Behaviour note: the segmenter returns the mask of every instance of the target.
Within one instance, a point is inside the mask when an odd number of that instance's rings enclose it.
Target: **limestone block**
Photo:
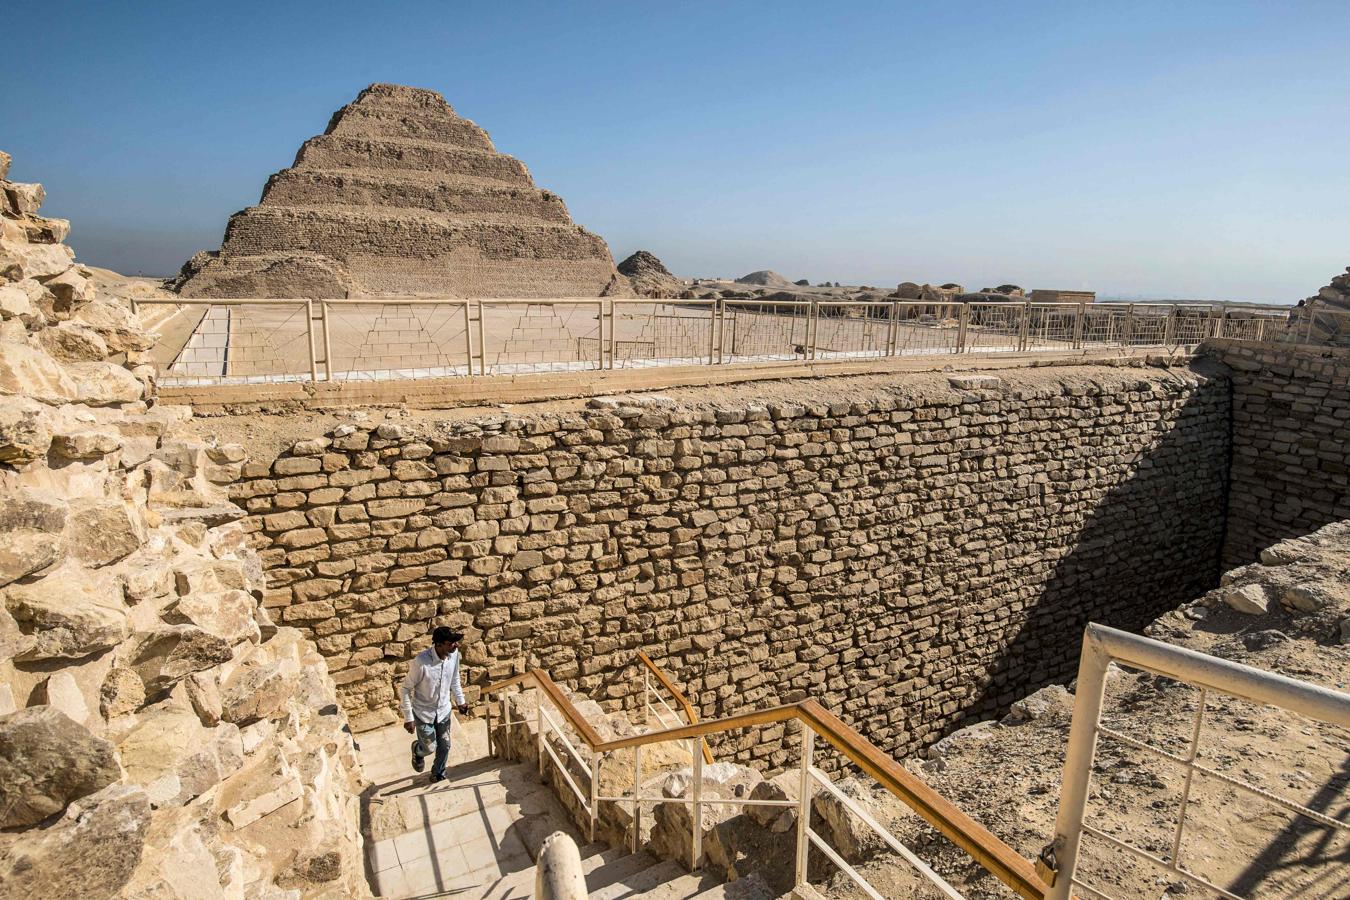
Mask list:
[[[44,403],[59,404],[76,400],[80,395],[80,389],[75,379],[68,374],[56,360],[40,349],[9,341],[0,341],[0,395],[22,395]]]
[[[242,829],[303,796],[303,788],[299,774],[279,748],[274,745],[256,762],[223,783],[216,797],[216,807],[235,829]]]
[[[155,781],[172,772],[180,761],[202,745],[206,732],[193,710],[176,706],[170,701],[147,709],[136,715],[134,725],[120,737],[117,743],[118,755],[129,782],[142,785],[150,796],[152,804],[157,805],[179,793],[172,786],[154,785]]]
[[[258,640],[260,636],[259,627],[254,617],[256,602],[250,594],[242,590],[225,590],[209,592],[192,592],[181,597],[165,614],[165,619],[173,624],[188,623],[234,644],[244,640]]]
[[[10,490],[0,489],[0,535],[4,536],[0,544],[0,587],[59,562],[64,554],[65,546],[59,537],[66,525],[67,505],[52,493],[24,488]]]
[[[117,561],[136,551],[146,540],[145,524],[135,508],[122,500],[106,498],[79,498],[70,505],[64,536],[71,556],[92,567],[104,566]]]
[[[257,720],[268,718],[282,708],[290,696],[294,685],[281,663],[270,661],[261,655],[240,666],[221,687],[220,695],[222,708],[221,717],[224,721],[244,725]]]
[[[1062,718],[1067,719],[1072,716],[1074,697],[1063,685],[1053,684],[1042,688],[1012,704],[1008,715],[1001,721],[1005,724],[1020,724],[1039,721],[1049,718]]]
[[[70,460],[82,460],[97,459],[120,450],[124,444],[122,438],[116,431],[88,429],[54,434],[52,442],[52,452],[62,458]]]
[[[33,183],[25,183],[7,182],[2,188],[8,196],[12,209],[20,216],[27,216],[36,215],[45,199],[45,190],[41,184]]]
[[[147,351],[153,348],[157,335],[146,331],[140,324],[126,301],[108,296],[96,296],[80,307],[74,314],[71,321],[92,331],[99,335],[112,353]]]
[[[799,795],[800,773],[790,771],[781,773],[754,786],[750,794],[752,800],[796,801]],[[746,813],[753,821],[775,833],[781,833],[794,829],[797,816],[794,808],[786,807],[751,806],[746,808]]]
[[[76,398],[78,402],[93,406],[105,406],[137,402],[143,397],[144,386],[133,374],[121,366],[105,362],[78,362],[67,364],[65,369],[76,386]]]
[[[1248,584],[1237,587],[1231,587],[1224,590],[1221,596],[1224,603],[1237,612],[1252,615],[1263,615],[1268,611],[1269,597],[1265,587],[1260,584]]]
[[[650,844],[651,852],[665,859],[689,860],[692,849],[692,808],[689,804],[661,802],[655,806],[653,814],[654,821]],[[754,769],[727,762],[718,762],[703,768],[702,796],[709,798],[748,798],[763,777]],[[669,798],[692,798],[692,768],[678,770],[667,775],[661,787],[662,795]],[[702,820],[705,836],[720,823],[740,813],[730,805],[708,805],[703,808]]]
[[[146,697],[145,686],[140,677],[135,671],[126,667],[116,666],[109,670],[100,689],[100,711],[105,719],[110,720],[133,713],[144,704]]]
[[[76,677],[77,672],[84,677],[88,668],[97,667],[77,667],[55,672],[49,677],[43,686],[46,703],[80,725],[88,725],[91,712],[84,693]]]
[[[111,743],[94,736],[85,728],[50,706],[34,706],[0,717],[0,827],[11,828],[32,825],[60,812],[72,801],[91,794],[118,780],[122,775]]]
[[[62,819],[44,829],[34,829],[18,834],[0,847],[0,881],[7,895],[32,900],[61,900],[72,897],[114,897],[127,884],[140,861],[152,812],[145,792],[134,785],[115,784],[70,805]]]
[[[1292,586],[1284,589],[1280,596],[1280,601],[1286,609],[1303,613],[1312,613],[1330,604],[1333,599],[1333,592],[1323,585],[1310,583]]]
[[[886,847],[879,835],[853,813],[831,793],[820,789],[812,798],[813,819],[819,818],[820,826],[812,825],[821,836],[846,862],[857,863],[866,860]],[[837,788],[884,825],[908,812],[903,802],[879,786],[850,776],[836,783]]]
[[[0,275],[14,281],[25,279],[46,279],[68,270],[74,259],[74,252],[65,244],[32,244],[24,240],[16,240],[0,235]]]
[[[23,318],[28,318],[33,316],[36,310],[33,304],[33,299],[25,289],[18,284],[0,284],[0,319]]]
[[[95,290],[90,280],[82,274],[77,267],[72,266],[54,277],[44,280],[43,284],[52,299],[50,305],[50,312],[57,319],[67,319],[74,309],[79,305],[91,302],[95,299]]]
[[[38,333],[38,343],[55,359],[72,362],[87,361],[101,361],[111,355],[108,347],[101,337],[92,330],[70,322],[62,322],[54,326],[46,328]]]
[[[24,396],[0,396],[0,463],[22,465],[45,456],[51,444],[52,436],[47,407]]]
[[[230,642],[190,625],[171,625],[149,632],[136,635],[135,649],[130,656],[129,663],[150,693],[167,689],[192,673],[202,671],[229,661],[234,657]]]
[[[33,637],[34,645],[19,657],[28,661],[59,658],[74,659],[116,646],[130,634],[129,623],[117,586],[111,578],[67,562],[39,580],[26,584],[11,584],[4,592],[4,604],[24,631]]]

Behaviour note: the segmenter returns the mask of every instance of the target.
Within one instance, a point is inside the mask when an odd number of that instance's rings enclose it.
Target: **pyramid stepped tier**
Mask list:
[[[516,216],[531,220],[571,224],[569,214],[560,197],[532,186],[508,185],[462,176],[440,176],[424,173],[394,173],[375,170],[319,170],[287,169],[270,178],[263,195],[262,206],[306,207],[311,206],[380,207],[422,210],[470,216]]]
[[[376,295],[560,297],[626,293],[604,240],[573,223],[561,198],[535,186],[524,163],[496,151],[484,129],[458,116],[437,92],[377,83],[333,115],[326,132],[303,143],[292,166],[271,176],[259,204],[232,215],[220,252],[198,254],[185,266],[176,286],[183,295],[201,297],[341,297]]]

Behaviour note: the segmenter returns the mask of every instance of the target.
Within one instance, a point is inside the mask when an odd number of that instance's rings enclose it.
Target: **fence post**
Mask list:
[[[321,301],[320,309],[325,368],[325,380],[329,382],[333,381],[333,370],[331,354],[331,344],[329,322],[329,305],[327,300]]]
[[[708,355],[709,359],[709,365],[714,365],[716,361],[717,329],[718,319],[718,310],[724,301],[719,298],[713,301],[713,305],[710,310]]]
[[[484,316],[485,312],[481,298],[476,301],[477,305],[477,329],[478,333],[479,375],[487,375],[485,360],[486,358]]]
[[[702,853],[702,815],[703,757],[700,746],[700,738],[690,738],[690,752],[693,763],[693,801],[691,815],[692,825],[691,856],[691,869],[696,870],[700,868]]]
[[[718,308],[714,317],[716,322],[718,339],[717,360],[719,364],[726,363],[726,327],[725,306],[721,304]]]
[[[1127,347],[1132,345],[1134,325],[1134,304],[1130,302],[1127,306],[1125,320],[1122,331],[1122,344]]]
[[[611,370],[615,367],[615,363],[617,352],[617,346],[616,325],[618,320],[617,313],[617,306],[615,301],[611,299],[609,308],[610,312],[609,323],[610,321],[610,334],[609,367]]]
[[[969,303],[961,303],[958,315],[958,331],[955,352],[959,354],[966,351],[967,333],[970,314],[970,307]]]
[[[804,887],[808,880],[808,856],[809,848],[808,833],[811,808],[810,800],[812,781],[811,768],[813,764],[814,732],[806,722],[802,722],[800,726],[801,760],[795,855],[795,887]]]
[[[317,382],[317,374],[316,351],[313,324],[313,300],[305,300],[306,318],[306,329],[311,383]]]
[[[597,366],[598,370],[605,370],[606,344],[604,337],[605,302],[602,298],[597,305],[597,343],[598,355]]]
[[[546,754],[545,743],[545,727],[546,721],[544,712],[543,695],[542,690],[538,692],[537,719],[537,749],[539,774],[541,781],[544,775]]]
[[[817,341],[819,308],[817,300],[811,299],[809,309],[807,327],[807,358],[815,361],[817,354]]]
[[[474,374],[473,369],[473,351],[472,326],[470,312],[470,300],[463,300],[462,308],[465,337],[465,344],[467,375],[471,377]]]
[[[1179,314],[1179,305],[1173,304],[1167,315],[1165,322],[1163,341],[1163,346],[1169,348],[1173,346],[1176,335],[1176,320]]]
[[[900,317],[900,300],[895,300],[891,306],[891,318],[888,339],[888,344],[887,355],[892,357],[897,354],[898,332]]]
[[[1086,301],[1079,301],[1075,315],[1075,320],[1073,336],[1073,349],[1077,350],[1082,349],[1083,337],[1087,306]]]
[[[1022,314],[1020,319],[1018,335],[1018,348],[1019,352],[1024,352],[1028,349],[1028,345],[1030,312],[1030,301],[1025,301],[1022,305]]]

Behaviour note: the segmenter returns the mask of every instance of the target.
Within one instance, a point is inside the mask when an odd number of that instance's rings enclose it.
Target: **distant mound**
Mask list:
[[[683,286],[653,253],[643,250],[637,250],[618,265],[618,272],[630,279],[634,290],[639,296],[655,298],[672,298],[683,290]]]
[[[759,270],[735,279],[736,283],[785,288],[794,286],[792,282],[780,274],[771,270]]]

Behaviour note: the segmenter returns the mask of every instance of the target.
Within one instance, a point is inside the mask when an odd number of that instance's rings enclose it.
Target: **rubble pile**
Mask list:
[[[15,897],[194,897],[369,896],[362,870],[357,801],[360,783],[352,739],[323,658],[299,631],[276,627],[261,604],[264,573],[221,486],[238,475],[246,453],[239,445],[215,446],[174,437],[191,410],[157,403],[147,352],[154,343],[125,300],[99,293],[64,241],[70,223],[38,215],[44,188],[7,181],[9,156],[0,152],[0,894]]]

